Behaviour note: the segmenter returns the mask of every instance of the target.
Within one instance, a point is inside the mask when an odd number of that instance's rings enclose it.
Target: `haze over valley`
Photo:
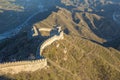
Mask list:
[[[120,0],[0,0],[0,80],[120,80],[120,32]]]

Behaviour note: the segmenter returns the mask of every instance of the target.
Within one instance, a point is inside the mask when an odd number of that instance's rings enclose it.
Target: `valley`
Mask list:
[[[120,29],[120,18],[119,14],[120,0],[92,0],[94,1],[88,0],[46,0],[48,1],[42,0],[1,0],[0,5],[0,20],[0,60],[0,67],[2,72],[10,73],[11,74],[0,75],[0,80],[119,80],[120,78],[120,33],[119,35]],[[45,58],[46,60],[41,61],[42,58]],[[7,64],[10,67],[6,67]],[[12,69],[12,71],[8,70]],[[5,6],[10,5],[7,7]],[[19,68],[19,70],[16,69]],[[14,66],[11,65],[16,65]]]

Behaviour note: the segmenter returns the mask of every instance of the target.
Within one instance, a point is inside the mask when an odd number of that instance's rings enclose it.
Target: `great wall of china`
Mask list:
[[[56,28],[59,30],[54,30],[53,28],[53,33],[50,34],[53,35],[53,36],[49,38],[42,43],[43,44],[39,46],[36,53],[37,57],[39,58],[43,53],[43,51],[46,47],[50,45],[55,41],[60,40],[64,38],[63,33],[63,31],[61,31],[61,27]],[[49,29],[44,29],[46,28],[42,29],[43,30],[48,31],[52,31]],[[40,56],[38,56],[39,54]],[[57,33],[57,34],[56,35],[56,33]]]
[[[36,55],[37,60],[26,61],[22,61],[12,62],[0,64],[0,74],[5,74],[9,73],[12,74],[16,74],[23,71],[27,72],[31,71],[29,72],[35,71],[39,69],[42,69],[46,67],[47,65],[47,59],[45,58],[40,59],[40,56],[42,56],[42,53],[45,48],[53,43],[54,41],[63,39],[64,38],[63,34],[63,30],[62,32],[60,27],[56,27],[58,28],[51,29],[47,28],[49,29],[46,28],[42,28],[38,30],[41,31],[41,30],[44,31],[52,31],[53,29],[53,32],[51,36],[50,34],[50,38],[49,38],[42,43],[43,44],[39,46],[37,52],[36,53],[37,57]],[[37,36],[37,34],[38,34],[35,26],[33,26],[34,34],[33,32],[32,36]]]
[[[47,67],[47,59],[42,59],[38,60],[26,61],[21,61],[9,63],[5,63],[0,65],[0,74],[5,74],[9,73],[12,74],[16,74],[23,71],[29,72],[29,71],[33,72],[31,71],[36,71],[36,70],[44,68],[46,65]]]

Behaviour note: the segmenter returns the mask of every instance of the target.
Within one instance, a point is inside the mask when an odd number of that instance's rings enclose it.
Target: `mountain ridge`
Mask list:
[[[11,80],[29,80],[27,79],[34,80],[88,80],[119,80],[120,78],[120,53],[119,49],[120,43],[119,44],[120,33],[119,35],[120,28],[118,23],[113,19],[113,14],[117,19],[119,22],[119,16],[118,14],[114,14],[118,9],[120,5],[118,4],[120,4],[118,0],[93,0],[95,1],[91,2],[88,0],[55,0],[51,0],[47,1],[41,0],[41,1],[49,3],[51,1],[55,2],[54,3],[54,4],[47,5],[45,6],[50,8],[46,11],[38,14],[33,18],[29,21],[29,25],[22,29],[19,33],[14,36],[10,38],[4,39],[0,44],[0,63],[12,61],[12,58],[16,59],[16,61],[22,61],[29,60],[30,55],[31,56],[36,57],[36,51],[40,51],[39,47],[42,42],[50,38],[49,36],[50,34],[54,35],[52,33],[44,32],[44,30],[49,31],[57,26],[61,26],[61,30],[64,31],[64,39],[59,41],[56,41],[43,49],[42,51],[42,55],[48,59],[47,62],[47,67],[40,70],[38,70],[34,72],[22,72],[18,74],[10,75],[12,74],[0,76],[3,78],[7,78]],[[49,41],[46,42],[49,44]],[[40,29],[43,28],[43,30]],[[51,5],[52,7],[49,6]]]

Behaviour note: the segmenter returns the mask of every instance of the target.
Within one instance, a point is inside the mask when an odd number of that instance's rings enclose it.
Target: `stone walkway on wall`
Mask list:
[[[46,47],[50,45],[54,42],[58,40],[60,40],[64,38],[63,31],[61,31],[61,27],[57,27],[53,29],[42,28],[38,30],[42,31],[40,30],[45,31],[43,30],[47,31],[46,30],[51,32],[52,30],[53,32],[51,36],[50,34],[50,38],[49,38],[42,43],[43,44],[39,46],[37,52],[36,51],[37,57],[36,56],[37,60],[28,61],[24,61],[12,62],[8,63],[0,64],[0,74],[5,74],[9,73],[12,74],[16,74],[22,71],[27,71],[27,72],[31,71],[35,71],[39,69],[41,69],[47,66],[47,59],[43,58],[42,59],[40,58],[42,55],[43,51]],[[30,35],[35,36],[39,36],[37,28],[34,26],[33,27],[32,31],[34,31],[34,33]]]

